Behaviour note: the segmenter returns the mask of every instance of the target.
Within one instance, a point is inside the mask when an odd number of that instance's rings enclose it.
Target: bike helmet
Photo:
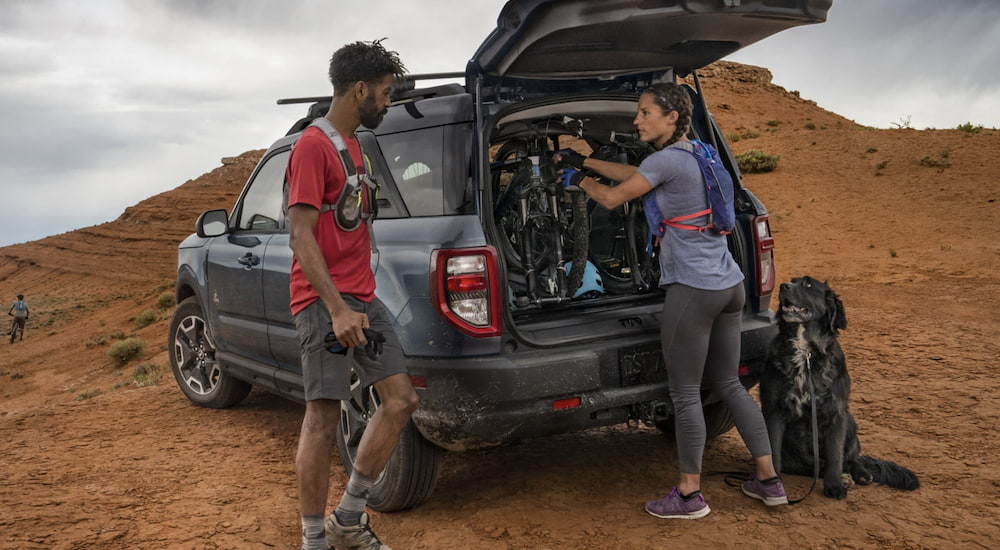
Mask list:
[[[574,294],[574,298],[594,298],[604,293],[603,283],[598,273],[595,265],[591,262],[587,261],[580,286]],[[567,262],[565,268],[568,273],[572,267],[572,262]]]
[[[18,300],[23,300],[24,296],[23,294],[18,294],[17,297]]]

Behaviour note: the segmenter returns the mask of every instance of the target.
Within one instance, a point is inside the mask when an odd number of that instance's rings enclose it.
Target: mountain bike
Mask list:
[[[21,328],[17,318],[12,319],[12,325],[10,331],[10,343],[14,343],[15,339],[18,337],[18,333],[21,332],[21,337],[23,340],[23,328]]]

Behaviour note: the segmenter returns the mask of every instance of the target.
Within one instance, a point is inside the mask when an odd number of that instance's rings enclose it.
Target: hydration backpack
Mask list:
[[[12,309],[14,310],[14,314],[15,318],[23,318],[27,317],[27,307],[26,303],[22,300],[18,300],[14,302]]]
[[[655,237],[662,237],[667,227],[703,232],[709,230],[717,234],[726,235],[732,232],[735,227],[734,188],[732,177],[722,164],[721,159],[716,149],[710,145],[696,140],[685,142],[677,142],[669,146],[688,152],[695,157],[701,170],[706,192],[708,208],[689,214],[665,219],[656,202],[655,193],[649,193],[642,199],[650,233]],[[706,218],[706,223],[699,225],[688,223],[699,218]]]
[[[370,174],[370,164],[362,146],[361,150],[364,163],[359,169],[354,163],[343,138],[327,119],[321,117],[314,120],[310,125],[318,128],[327,135],[338,154],[345,174],[345,185],[336,203],[332,204],[323,203],[320,212],[332,211],[338,227],[345,231],[352,231],[358,228],[365,219],[374,220],[378,211],[377,196],[378,184]],[[287,172],[283,187],[282,211],[287,218],[288,208],[288,185]],[[368,211],[364,212],[364,202],[361,197],[366,192],[368,196],[367,201]]]

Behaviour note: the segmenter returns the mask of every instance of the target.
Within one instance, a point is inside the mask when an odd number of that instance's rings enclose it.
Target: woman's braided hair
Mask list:
[[[674,133],[664,145],[665,147],[676,142],[686,135],[691,125],[693,107],[687,91],[681,86],[672,82],[661,82],[652,85],[644,90],[642,94],[651,94],[655,104],[663,110],[664,114],[668,114],[672,111],[677,111],[679,115]]]

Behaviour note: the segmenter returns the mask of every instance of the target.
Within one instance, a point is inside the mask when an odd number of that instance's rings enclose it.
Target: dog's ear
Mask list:
[[[837,294],[827,285],[827,291],[825,300],[827,309],[827,314],[830,325],[830,330],[835,334],[840,330],[846,329],[847,322],[842,302]]]

